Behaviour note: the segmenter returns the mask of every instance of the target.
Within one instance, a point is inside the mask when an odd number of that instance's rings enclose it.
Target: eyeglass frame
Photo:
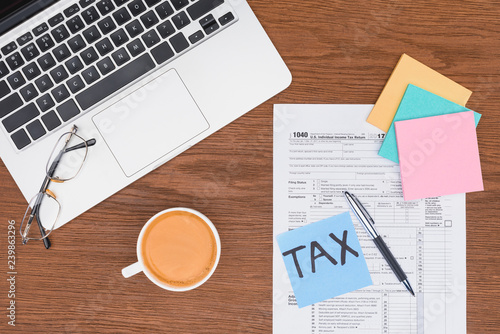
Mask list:
[[[22,244],[26,244],[30,240],[42,240],[46,249],[49,249],[51,245],[48,235],[53,231],[53,228],[59,217],[61,206],[54,193],[48,189],[51,181],[58,183],[63,183],[71,180],[77,176],[81,170],[86,160],[88,153],[88,147],[95,145],[96,141],[95,138],[87,140],[76,134],[78,128],[75,124],[70,131],[63,134],[61,136],[57,141],[46,164],[46,175],[39,192],[37,193],[29,203],[21,224],[19,232],[20,232],[22,239]],[[62,179],[58,177],[54,177],[55,172],[64,154],[84,147],[86,150],[82,163],[73,177],[66,179]],[[44,195],[47,195],[57,202],[58,206],[58,213],[55,219],[51,230],[47,234],[40,220],[39,213],[40,208]],[[42,238],[28,238],[27,236],[35,217],[37,217],[36,221],[41,234]],[[51,159],[59,143],[64,136],[67,136],[63,147],[54,160]],[[82,143],[69,148],[66,147],[73,136],[75,136],[82,140]],[[34,199],[36,199],[23,232],[24,221]],[[52,163],[49,168],[51,161]]]

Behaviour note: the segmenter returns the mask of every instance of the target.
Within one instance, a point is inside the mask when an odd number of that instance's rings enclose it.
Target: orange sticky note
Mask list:
[[[375,105],[368,117],[367,122],[386,132],[388,131],[408,84],[412,84],[460,105],[465,106],[473,91],[471,91],[416,60],[405,54],[403,54],[400,59],[384,88]]]

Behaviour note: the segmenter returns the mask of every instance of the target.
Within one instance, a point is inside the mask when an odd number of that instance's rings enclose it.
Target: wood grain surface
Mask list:
[[[274,103],[374,103],[402,53],[406,53],[474,91],[467,106],[484,115],[477,129],[485,191],[467,194],[467,329],[469,333],[498,333],[500,329],[500,242],[500,96],[500,2],[488,0],[451,1],[394,0],[346,1],[249,0],[251,6],[292,72],[293,82],[289,88],[189,150],[90,210],[54,233],[52,250],[47,251],[35,241],[22,247],[18,238],[16,260],[16,327],[8,326],[7,237],[8,220],[14,219],[19,224],[26,206],[26,202],[4,165],[0,162],[0,284],[0,332],[81,333],[127,332],[146,333],[272,333],[272,154],[272,107]],[[127,281],[121,275],[121,269],[136,260],[135,246],[139,231],[148,218],[163,209],[178,206],[190,207],[206,214],[217,226],[222,242],[222,256],[218,268],[208,283],[193,291],[182,293],[170,293],[157,288],[142,273]]]

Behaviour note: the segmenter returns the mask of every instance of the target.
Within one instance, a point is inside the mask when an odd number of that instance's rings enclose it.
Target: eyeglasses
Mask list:
[[[46,176],[38,193],[30,201],[22,221],[20,228],[20,232],[22,239],[22,243],[25,244],[30,240],[43,240],[44,244],[47,249],[51,246],[48,237],[54,228],[60,213],[61,206],[54,193],[47,188],[51,182],[62,183],[69,181],[75,178],[82,168],[86,160],[88,153],[88,148],[96,143],[95,139],[86,140],[76,134],[78,128],[74,125],[71,131],[63,134],[57,142],[47,162],[46,169]],[[31,227],[34,220],[38,224],[38,229]]]

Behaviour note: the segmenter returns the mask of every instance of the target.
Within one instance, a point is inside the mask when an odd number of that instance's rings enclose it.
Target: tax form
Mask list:
[[[399,165],[377,155],[385,134],[365,121],[374,105],[274,105],[274,219],[273,236],[349,210],[341,191],[347,190],[356,195],[374,219],[377,229],[406,273],[417,295],[413,298],[398,280],[355,216],[351,215],[373,282],[371,286],[299,309],[275,237],[273,260],[273,334],[362,333],[413,333],[417,334],[442,333],[466,333],[466,273],[465,194],[461,194],[410,201],[403,201]]]

